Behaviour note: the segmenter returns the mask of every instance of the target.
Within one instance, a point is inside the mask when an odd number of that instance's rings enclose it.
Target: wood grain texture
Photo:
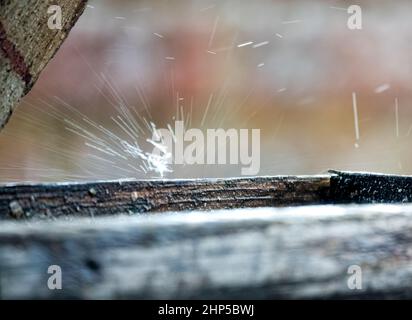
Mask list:
[[[397,297],[412,298],[412,205],[356,205],[352,206],[311,206],[288,208],[257,208],[216,211],[212,213],[193,212],[190,216],[180,213],[151,216],[79,218],[72,221],[38,222],[29,225],[15,222],[2,222],[0,229],[0,298],[233,298],[393,298]],[[47,287],[47,270],[49,265],[59,265],[62,269],[62,290],[51,291]],[[350,290],[347,285],[348,269],[352,264],[362,267],[362,290]]]
[[[1,0],[0,5],[0,130],[4,126],[21,97],[28,93],[38,78],[41,72],[59,48],[82,13],[87,2],[86,0]],[[59,5],[62,9],[62,29],[50,30],[47,23],[50,16],[47,12],[50,5]]]
[[[409,203],[412,199],[412,177],[365,173],[330,171],[330,174],[315,176],[285,176],[220,179],[170,180],[135,180],[101,181],[85,183],[12,184],[0,185],[0,219],[52,219],[63,216],[100,216],[126,213],[133,214],[172,211],[204,210],[255,207],[293,206],[306,204],[391,203]]]
[[[0,186],[0,219],[8,219],[55,218],[63,216],[98,216],[125,213],[140,213],[193,210],[205,210],[229,208],[298,205],[327,203],[329,196],[330,175],[321,176],[288,176],[218,179],[176,180],[131,180],[85,183],[35,184],[9,184]]]

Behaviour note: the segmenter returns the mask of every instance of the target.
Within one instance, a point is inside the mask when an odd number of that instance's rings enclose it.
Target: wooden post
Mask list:
[[[28,93],[38,78],[41,72],[59,48],[84,10],[87,0],[9,0],[0,2],[0,131],[7,122],[13,110],[23,96]],[[58,5],[61,9],[61,29],[50,29],[48,23],[49,19],[53,12],[47,13],[51,5]]]

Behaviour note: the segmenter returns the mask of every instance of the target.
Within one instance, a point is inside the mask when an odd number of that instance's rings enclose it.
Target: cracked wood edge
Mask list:
[[[59,217],[88,216],[96,216],[127,213],[132,214],[171,211],[205,210],[248,207],[283,206],[328,203],[329,197],[330,174],[318,176],[291,176],[257,177],[221,179],[165,180],[132,180],[78,183],[42,184],[12,184],[0,186],[0,219],[23,219],[40,218],[51,219]]]
[[[151,216],[80,218],[69,221],[36,222],[31,224],[2,221],[0,231],[0,297],[4,299],[49,298],[109,299],[113,298],[200,299],[315,298],[412,298],[412,252],[412,205],[356,205],[351,206],[311,206],[287,208],[256,208],[216,211],[212,213],[193,212],[190,216],[180,213]],[[62,290],[49,290],[47,286],[47,270],[50,265],[60,265],[62,272]],[[353,265],[360,266],[362,271],[362,290],[350,290],[347,285],[349,277],[348,268]]]
[[[1,0],[0,5],[0,131],[4,126],[22,97],[28,93],[38,78],[41,72],[57,51],[84,10],[87,0]],[[52,5],[59,5],[62,9],[62,30],[50,30],[47,24],[49,17],[47,10]]]

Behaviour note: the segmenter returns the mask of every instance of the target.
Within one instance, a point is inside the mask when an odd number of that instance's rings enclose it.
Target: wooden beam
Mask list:
[[[9,0],[0,2],[0,131],[7,122],[13,110],[23,96],[27,94],[38,78],[41,72],[59,48],[84,10],[87,0]],[[62,16],[62,22],[61,29],[50,29],[48,23],[49,17],[48,8],[52,5],[60,5]]]
[[[412,201],[412,177],[391,175],[330,171],[328,175],[310,176],[286,176],[216,179],[170,180],[129,180],[80,183],[16,184],[0,185],[0,219],[22,219],[41,218],[52,219],[64,216],[100,216],[127,213],[149,213],[170,211],[206,210],[235,208],[292,206],[309,204],[346,203],[403,203]]]
[[[282,206],[329,203],[329,196],[330,174],[320,176],[285,176],[221,179],[167,180],[130,180],[84,183],[34,184],[9,184],[0,186],[0,219],[7,219],[54,218],[64,216],[98,216],[111,214],[195,210],[205,210],[229,208],[273,206]]]
[[[311,206],[287,208],[268,208],[240,209],[208,212],[193,212],[189,215],[180,213],[151,216],[80,218],[69,221],[42,221],[29,224],[2,221],[0,229],[0,297],[4,299],[17,298],[211,298],[378,298],[412,298],[412,253],[412,205],[356,205],[352,206]],[[60,265],[62,273],[62,290],[49,290],[47,285],[49,265]],[[350,266],[360,266],[362,290],[353,290],[348,287]]]

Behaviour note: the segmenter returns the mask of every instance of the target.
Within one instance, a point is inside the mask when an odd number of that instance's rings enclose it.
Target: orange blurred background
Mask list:
[[[210,1],[203,0],[155,1],[97,0],[91,2],[59,52],[46,68],[34,88],[17,109],[10,122],[0,134],[0,181],[54,181],[132,178],[153,178],[155,174],[135,171],[136,163],[113,160],[86,145],[84,138],[67,129],[69,120],[91,129],[85,118],[121,135],[111,117],[118,116],[117,107],[124,103],[139,123],[152,122],[162,129],[177,118],[190,119],[192,127],[213,128],[261,128],[261,175],[322,173],[329,169],[361,170],[408,174],[412,174],[412,90],[412,36],[411,1],[362,0],[363,30],[348,30],[348,1],[319,0],[315,1],[238,1],[232,0]],[[240,176],[240,165],[206,165],[202,166],[174,166],[170,178]],[[352,97],[354,91],[357,96],[360,137],[356,140]],[[151,136],[142,134],[142,141]],[[395,99],[399,102],[396,112]]]

